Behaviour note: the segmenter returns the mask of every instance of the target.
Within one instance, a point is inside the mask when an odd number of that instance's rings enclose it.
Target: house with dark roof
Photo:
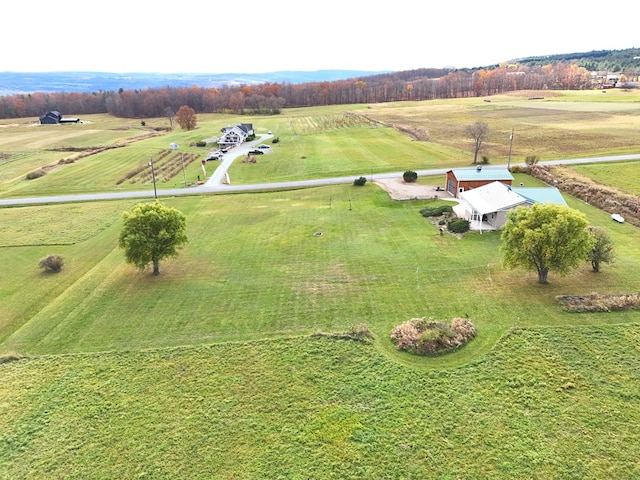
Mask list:
[[[41,118],[40,119],[40,124],[59,124],[62,117],[61,113],[57,111],[50,111],[39,117]]]
[[[507,168],[499,167],[495,167],[483,168],[480,164],[475,168],[457,168],[447,171],[446,176],[446,191],[452,196],[457,198],[461,192],[480,187],[496,181],[509,185],[513,183],[513,177]]]
[[[40,124],[53,124],[76,123],[80,123],[80,118],[75,118],[63,117],[61,113],[57,111],[50,111],[40,117]]]

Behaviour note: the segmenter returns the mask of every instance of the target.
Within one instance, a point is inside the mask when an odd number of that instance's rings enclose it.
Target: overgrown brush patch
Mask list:
[[[563,310],[573,313],[600,312],[605,312],[640,309],[640,294],[603,295],[593,292],[586,295],[579,296],[573,295],[562,295],[556,296],[556,300],[561,304]]]
[[[419,355],[435,355],[452,351],[459,349],[476,336],[476,328],[470,320],[462,318],[454,318],[450,324],[423,317],[421,318],[413,318],[395,327],[391,333],[391,339],[398,349]]]
[[[550,185],[556,185],[560,190],[580,199],[587,203],[607,212],[620,214],[632,225],[640,226],[640,200],[638,196],[622,192],[615,188],[602,185],[590,180],[584,179],[571,174],[567,168],[536,165],[528,167],[528,173]]]

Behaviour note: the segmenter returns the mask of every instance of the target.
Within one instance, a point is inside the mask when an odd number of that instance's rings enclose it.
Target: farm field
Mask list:
[[[640,150],[640,142],[636,133],[640,127],[640,93],[631,91],[612,91],[605,95],[595,92],[544,92],[542,99],[528,101],[527,96],[539,96],[539,92],[457,100],[285,109],[281,115],[259,117],[211,114],[199,115],[197,130],[165,132],[169,120],[162,118],[139,120],[121,120],[102,115],[86,116],[84,124],[57,126],[34,126],[34,119],[0,125],[0,197],[12,197],[152,189],[148,161],[152,158],[161,172],[157,180],[159,188],[184,187],[180,157],[183,153],[187,183],[194,183],[202,174],[200,162],[212,148],[189,146],[201,140],[215,138],[223,126],[252,122],[257,133],[273,132],[280,142],[272,145],[272,152],[257,159],[256,163],[234,162],[229,172],[233,182],[239,184],[383,173],[398,171],[467,166],[472,162],[471,140],[464,135],[464,127],[478,121],[486,122],[491,129],[484,154],[491,164],[507,164],[509,155],[509,136],[514,129],[512,161],[519,163],[532,154],[541,160],[635,153]],[[45,168],[46,175],[28,181],[26,175]],[[79,151],[90,147],[101,148],[100,152],[87,156]],[[179,143],[180,150],[169,155],[169,143]],[[215,169],[216,162],[207,162],[208,175]]]
[[[370,181],[363,187],[343,185],[282,192],[166,198],[162,201],[186,214],[189,242],[178,258],[161,263],[159,278],[128,266],[116,244],[124,213],[136,200],[0,208],[0,380],[0,478],[603,478],[640,477],[638,447],[640,340],[637,312],[570,314],[560,309],[556,294],[638,293],[640,229],[611,221],[610,215],[569,196],[568,204],[584,213],[591,224],[606,227],[616,246],[616,260],[596,275],[586,263],[566,277],[550,274],[550,285],[537,285],[535,274],[501,268],[498,232],[444,237],[418,210],[443,200],[395,201]],[[366,114],[366,119],[336,108],[287,110],[275,118],[201,116],[199,130],[150,136],[134,122],[119,130],[116,120],[104,118],[111,131],[99,141],[127,144],[52,170],[31,182],[20,178],[42,150],[21,150],[21,156],[0,159],[0,196],[15,196],[108,190],[151,151],[162,151],[171,140],[196,157],[187,167],[191,177],[199,170],[198,148],[186,146],[222,124],[254,121],[260,131],[272,130],[281,140],[272,153],[251,166],[237,162],[230,173],[235,182],[371,173],[469,164],[470,153],[463,141],[420,142],[368,118],[431,132],[424,120],[450,112],[452,133],[457,122],[498,117],[527,99],[499,99],[348,107]],[[459,352],[422,359],[396,351],[388,338],[392,327],[410,318],[425,316],[447,321],[459,315],[473,320],[479,335]],[[609,116],[627,115],[632,123],[638,120],[632,102],[584,94],[553,99],[559,130],[586,131],[575,112],[596,102]],[[581,174],[631,192],[639,179],[633,161],[615,165],[614,174],[590,164],[574,168]],[[43,274],[37,267],[38,260],[51,252],[65,256],[65,267],[60,274]],[[343,339],[343,333],[365,324],[375,336],[372,344]],[[23,125],[0,127],[0,152],[11,152],[7,133]],[[610,145],[590,154],[638,152],[634,145],[615,147]],[[85,138],[57,140],[53,135],[49,144],[92,143]],[[536,179],[517,173],[516,184],[541,185]],[[141,180],[119,185],[123,189],[151,188]],[[161,183],[168,188],[180,183],[181,171]],[[420,183],[439,184],[442,179],[422,177]],[[561,119],[559,102],[564,104],[570,118]],[[150,119],[146,125],[161,125],[164,119]]]

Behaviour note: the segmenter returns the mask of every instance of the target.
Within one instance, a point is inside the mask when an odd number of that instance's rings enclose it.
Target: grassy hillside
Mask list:
[[[633,478],[639,476],[638,449],[640,334],[637,311],[571,315],[561,310],[554,297],[563,294],[638,292],[640,230],[568,196],[568,204],[586,214],[590,224],[606,227],[616,245],[616,261],[595,275],[586,263],[565,278],[550,274],[550,285],[537,285],[535,274],[501,268],[498,233],[439,236],[437,227],[419,214],[420,208],[442,200],[396,202],[370,181],[363,187],[343,185],[293,191],[162,199],[186,214],[189,243],[177,259],[161,262],[159,277],[129,267],[117,245],[123,214],[136,200],[0,208],[0,406],[0,478],[256,478]],[[115,181],[175,140],[186,153],[203,154],[188,143],[212,135],[220,125],[254,120],[259,131],[272,130],[282,141],[255,164],[235,164],[230,174],[235,183],[469,164],[470,155],[461,127],[478,119],[491,122],[490,158],[506,162],[505,143],[498,141],[517,119],[514,155],[545,152],[571,156],[637,152],[637,97],[582,94],[540,102],[511,97],[352,108],[387,125],[351,117],[338,108],[293,110],[269,118],[203,117],[200,130],[143,138],[151,132],[134,123],[119,128],[117,119],[94,117],[108,127],[94,137],[62,127],[51,133],[23,124],[0,127],[0,196],[14,196],[153,187],[143,181],[115,185]],[[467,315],[478,327],[478,336],[458,353],[421,359],[395,350],[388,337],[392,327],[410,318],[424,316],[444,320]],[[92,146],[125,144],[57,167],[39,179],[26,181],[25,173],[57,161],[47,145]],[[631,161],[611,173],[596,166],[579,166],[579,173],[633,192],[639,176]],[[365,323],[376,337],[371,345],[323,335],[344,331]],[[66,266],[60,274],[44,274],[37,261],[49,253],[63,254]],[[412,141],[398,129],[429,131],[430,142]],[[518,174],[515,182],[536,187],[537,180]],[[196,160],[188,165],[190,179],[200,170]],[[179,185],[181,172],[162,186]],[[420,178],[421,183],[442,183],[442,179]],[[602,121],[601,136],[591,140]],[[146,122],[161,126],[163,118]]]
[[[640,476],[638,420],[640,391],[638,382],[640,329],[637,324],[624,326],[554,327],[512,330],[483,361],[453,370],[423,371],[394,363],[372,346],[346,341],[304,337],[280,340],[137,352],[41,357],[0,366],[3,383],[0,396],[3,412],[0,422],[0,474],[1,478],[50,479],[172,478],[177,479],[245,479],[478,478],[633,478]]]

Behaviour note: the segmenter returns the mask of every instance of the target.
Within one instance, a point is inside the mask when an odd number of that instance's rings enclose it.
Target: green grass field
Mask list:
[[[640,328],[635,324],[579,327],[553,327],[511,330],[481,361],[459,368],[427,372],[400,365],[370,346],[347,341],[305,337],[148,351],[39,357],[1,366],[3,387],[0,391],[0,457],[2,478],[52,479],[174,478],[197,479],[319,479],[404,478],[408,479],[635,478],[640,476],[638,419],[640,392],[638,383]]]
[[[437,228],[418,211],[433,201],[395,201],[370,181],[363,187],[344,185],[280,192],[169,198],[161,200],[186,214],[189,243],[177,259],[161,262],[159,278],[127,265],[117,243],[123,214],[136,200],[0,208],[0,320],[0,393],[0,478],[222,478],[408,478],[640,478],[638,423],[640,344],[637,312],[568,314],[553,299],[558,294],[638,293],[640,229],[611,221],[609,215],[568,196],[569,205],[585,213],[591,224],[606,227],[616,245],[616,261],[595,275],[586,263],[566,277],[550,274],[549,285],[538,285],[536,274],[502,269],[499,254],[499,232],[439,237]],[[0,128],[0,196],[15,196],[152,187],[146,183],[111,184],[174,140],[186,154],[201,152],[187,144],[211,135],[221,125],[254,120],[259,132],[273,131],[282,141],[255,164],[235,164],[230,175],[239,183],[464,165],[470,153],[454,139],[461,122],[494,117],[509,133],[514,116],[534,125],[531,143],[549,129],[549,143],[544,148],[570,151],[557,134],[588,138],[591,121],[578,112],[599,108],[609,116],[626,115],[631,126],[640,118],[627,92],[598,96],[584,92],[537,103],[535,108],[553,110],[556,124],[546,124],[518,97],[349,107],[395,125],[449,124],[447,141],[424,142],[411,141],[393,128],[371,124],[336,107],[286,110],[280,116],[261,118],[202,116],[200,130],[156,136],[59,166],[40,179],[25,181],[23,174],[57,160],[49,145],[90,145],[129,142],[145,132],[138,122],[96,117],[81,128],[104,122],[105,133],[63,138],[47,133],[38,145],[39,128],[21,124]],[[478,328],[478,336],[459,352],[433,358],[420,358],[396,351],[388,338],[392,327],[410,318],[424,316],[444,320],[467,315]],[[606,166],[577,166],[579,173],[637,194],[636,161]],[[340,332],[365,323],[376,337],[371,346],[315,334]],[[45,274],[37,268],[39,259],[51,253],[63,254],[66,266],[60,274]],[[615,128],[603,127],[611,143],[590,153],[630,152],[634,146],[614,147]],[[518,173],[515,182],[535,187],[540,182]],[[441,184],[443,179],[420,177],[421,184]],[[162,186],[180,185],[181,171]],[[187,167],[191,177],[200,169],[196,160]],[[13,140],[24,128],[32,137]],[[161,125],[164,119],[151,119],[146,125]]]

